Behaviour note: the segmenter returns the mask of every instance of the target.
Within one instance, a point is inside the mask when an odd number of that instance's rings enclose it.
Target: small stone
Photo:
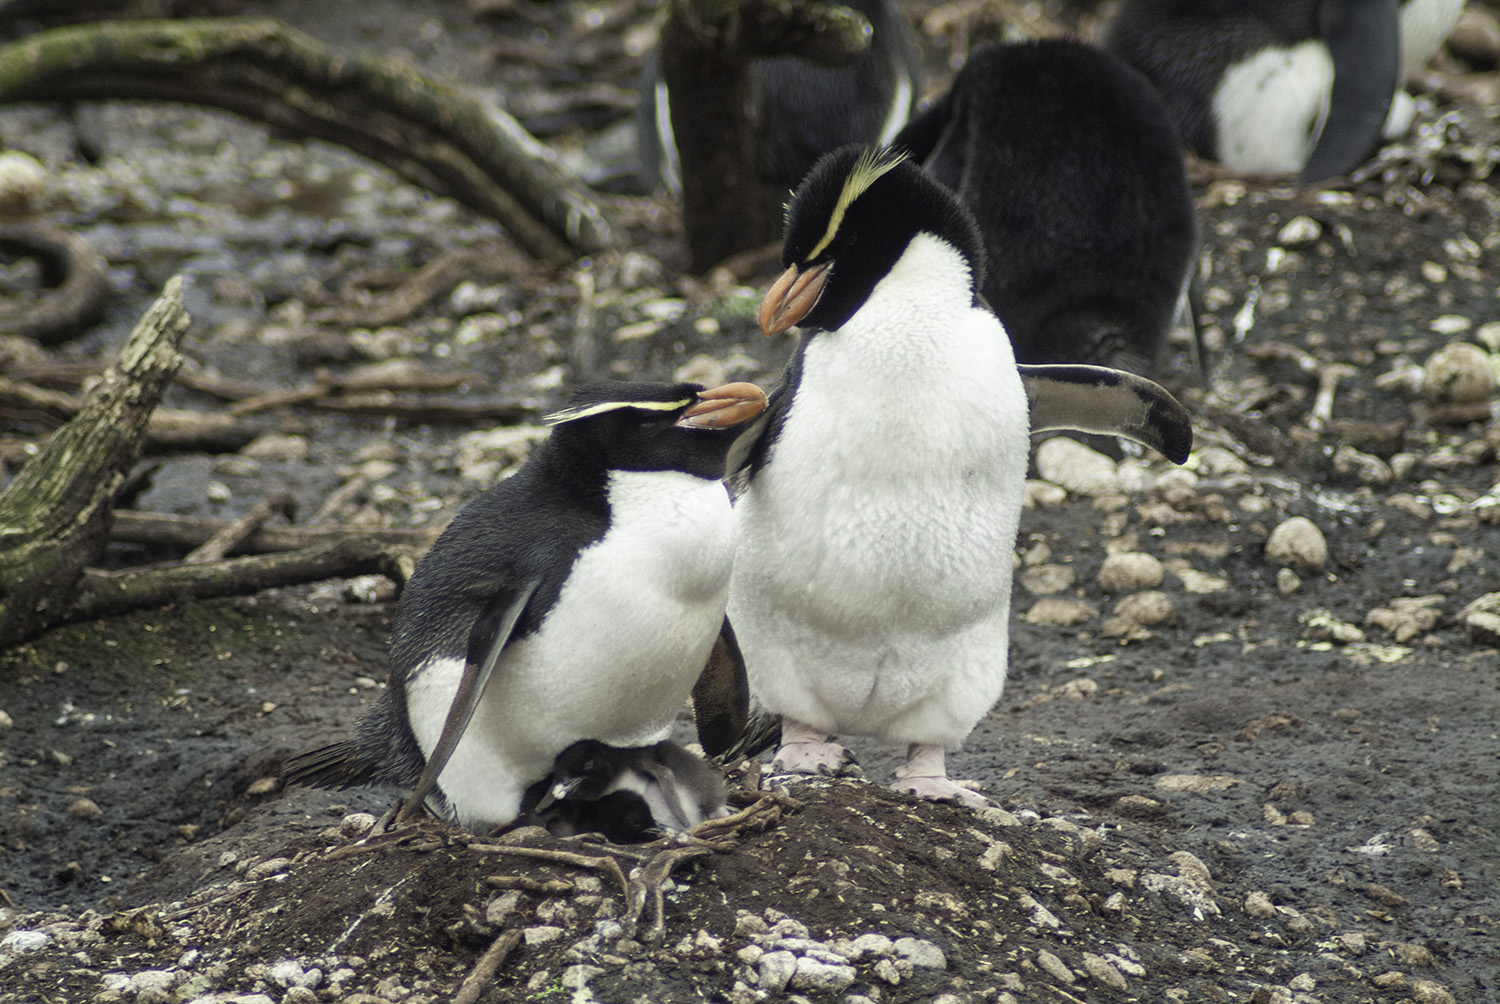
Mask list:
[[[1283,595],[1290,595],[1301,589],[1302,581],[1300,577],[1289,568],[1283,567],[1277,571],[1277,589]]]
[[[1322,225],[1317,221],[1305,215],[1298,215],[1287,222],[1278,233],[1276,242],[1286,246],[1293,247],[1315,243],[1322,235]]]
[[[1260,919],[1270,919],[1276,915],[1275,907],[1265,893],[1257,890],[1253,890],[1246,894],[1243,909],[1247,915]]]
[[[1039,600],[1030,607],[1022,619],[1028,623],[1048,626],[1069,627],[1089,621],[1098,615],[1098,611],[1088,603],[1077,600],[1048,597]]]
[[[908,937],[895,940],[893,947],[895,955],[908,961],[916,968],[946,969],[947,964],[946,956],[936,944],[927,940]]]
[[[1269,560],[1279,565],[1295,567],[1314,572],[1321,570],[1328,560],[1328,546],[1322,531],[1309,519],[1298,516],[1287,519],[1273,530],[1266,544],[1266,554]]]
[[[1041,478],[1076,494],[1090,496],[1120,492],[1121,488],[1114,460],[1070,438],[1059,436],[1043,441],[1036,451],[1036,469]]]
[[[378,820],[373,814],[361,812],[347,814],[341,818],[339,826],[341,835],[350,839],[356,839],[361,837],[371,829]]]
[[[1433,353],[1424,364],[1422,378],[1423,395],[1432,403],[1479,403],[1488,400],[1495,387],[1495,376],[1488,354],[1478,346],[1468,342],[1450,342]]]
[[[1423,980],[1412,980],[1408,989],[1415,1004],[1456,1004],[1454,996],[1442,985],[1433,981]]]
[[[810,957],[802,957],[796,961],[795,970],[790,979],[789,984],[792,988],[824,993],[837,993],[845,989],[853,983],[857,975],[856,970],[851,966],[820,961]]]
[[[1042,596],[1054,594],[1071,588],[1076,580],[1076,575],[1071,567],[1064,565],[1047,563],[1024,569],[1017,578],[1020,583],[1031,594]]]
[[[24,212],[45,194],[49,173],[32,155],[18,150],[8,150],[0,153],[0,210],[12,213]]]
[[[558,926],[548,925],[541,925],[523,929],[523,937],[527,945],[531,947],[549,943],[558,939],[564,934],[564,929]]]
[[[252,881],[258,881],[285,872],[291,865],[291,859],[286,857],[275,857],[254,865],[247,870],[246,877]]]
[[[1382,942],[1380,947],[1393,955],[1397,962],[1405,966],[1428,968],[1434,967],[1437,963],[1434,953],[1424,945],[1406,942]]]
[[[1442,595],[1431,595],[1422,597],[1394,597],[1386,605],[1372,610],[1366,615],[1365,624],[1383,628],[1390,632],[1397,643],[1403,643],[1431,630],[1438,624],[1442,617],[1440,605],[1448,599]]]
[[[523,894],[520,890],[511,889],[503,892],[494,897],[487,905],[485,911],[485,923],[497,927],[503,925],[508,917],[517,910],[519,904]]]
[[[876,977],[893,986],[899,985],[902,979],[900,970],[891,958],[882,958],[875,963],[874,972]]]
[[[79,819],[89,819],[101,815],[103,810],[92,800],[82,796],[70,804],[67,810],[68,814]]]
[[[1035,957],[1035,963],[1037,967],[1060,981],[1071,984],[1076,981],[1076,976],[1056,955],[1044,949],[1038,951]]]
[[[261,435],[240,450],[240,455],[262,460],[293,462],[307,459],[310,449],[308,437],[300,435],[289,435],[271,432]]]
[[[1116,989],[1125,989],[1127,984],[1124,976],[1106,959],[1101,956],[1085,952],[1082,959],[1083,967],[1090,977],[1101,983]]]
[[[850,942],[851,953],[848,957],[855,960],[867,956],[888,956],[892,954],[894,943],[889,937],[876,933],[866,933],[857,937]]]
[[[1288,982],[1288,988],[1294,991],[1301,992],[1310,992],[1316,988],[1316,980],[1308,973],[1300,973]]]
[[[0,937],[0,954],[23,954],[39,950],[47,946],[53,940],[51,935],[43,931],[27,929],[15,929]]]
[[[761,957],[757,965],[758,983],[760,989],[771,994],[778,994],[783,992],[797,970],[798,958],[790,951],[776,951],[767,953]]]
[[[1195,794],[1204,794],[1227,790],[1235,785],[1243,783],[1240,779],[1223,775],[1206,775],[1166,774],[1158,777],[1153,783],[1155,789],[1162,792],[1183,792]]]
[[[1384,486],[1391,484],[1395,477],[1392,467],[1378,457],[1360,451],[1346,445],[1337,449],[1332,459],[1332,465],[1335,472],[1344,476],[1352,477],[1364,484]]]
[[[1115,612],[1117,616],[1123,617],[1143,626],[1153,626],[1176,623],[1177,611],[1171,599],[1164,593],[1153,589],[1124,596],[1115,606]]]
[[[14,723],[12,717],[2,709],[0,709],[0,729],[7,729],[13,727]]]
[[[1107,556],[1101,566],[1098,578],[1100,588],[1106,592],[1132,592],[1148,589],[1154,589],[1162,584],[1164,577],[1164,570],[1160,561],[1152,555],[1136,552],[1123,552]]]

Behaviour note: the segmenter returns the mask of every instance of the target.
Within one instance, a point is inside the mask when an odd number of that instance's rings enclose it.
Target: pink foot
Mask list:
[[[976,809],[991,807],[995,804],[976,791],[947,776],[944,747],[939,744],[918,744],[910,745],[908,761],[894,771],[897,780],[890,786],[895,791],[912,794],[927,800],[964,805]]]
[[[831,740],[828,735],[805,724],[783,717],[781,744],[771,766],[774,772],[860,777],[864,776],[852,751]]]

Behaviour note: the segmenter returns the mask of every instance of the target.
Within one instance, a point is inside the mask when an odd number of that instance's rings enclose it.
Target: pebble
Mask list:
[[[246,877],[252,881],[260,880],[285,872],[291,865],[291,859],[286,857],[275,857],[254,865],[247,870]]]
[[[1149,590],[1124,596],[1115,606],[1115,612],[1117,616],[1123,617],[1143,626],[1152,626],[1175,623],[1177,618],[1176,608],[1171,599],[1164,593],[1154,590]]]
[[[1384,486],[1391,484],[1395,478],[1395,474],[1391,466],[1376,456],[1359,451],[1350,446],[1340,446],[1332,458],[1332,465],[1335,472],[1341,475],[1354,478],[1364,484]]]
[[[1328,546],[1322,531],[1310,520],[1305,517],[1297,516],[1285,520],[1272,531],[1266,543],[1266,557],[1274,563],[1285,566],[1292,566],[1315,572],[1323,568],[1328,558]]]
[[[1422,391],[1427,400],[1435,404],[1450,403],[1478,403],[1488,400],[1495,387],[1495,374],[1488,354],[1478,346],[1468,342],[1450,342],[1434,352],[1424,364],[1422,376]]]
[[[272,432],[261,435],[240,450],[240,455],[260,460],[284,461],[288,462],[305,460],[311,451],[308,437],[300,435],[290,435]]]
[[[1019,576],[1019,582],[1027,591],[1035,595],[1049,595],[1065,591],[1075,585],[1076,575],[1072,568],[1064,565],[1048,563],[1024,569]]]
[[[1041,950],[1036,953],[1035,962],[1038,967],[1056,979],[1066,983],[1072,983],[1077,979],[1070,969],[1054,954],[1046,950]]]
[[[1106,592],[1133,592],[1146,589],[1154,589],[1162,584],[1164,577],[1164,570],[1161,562],[1152,555],[1138,552],[1123,552],[1107,556],[1101,566],[1098,578],[1099,587]]]
[[[783,992],[797,970],[797,958],[791,951],[776,951],[767,953],[761,957],[757,965],[758,982],[759,988],[773,995]]]
[[[1455,1004],[1455,997],[1443,986],[1433,981],[1423,980],[1411,980],[1408,989],[1415,1004]]]
[[[339,825],[340,833],[351,840],[361,837],[371,829],[378,820],[372,813],[358,812],[348,814],[342,817]]]
[[[1084,601],[1049,597],[1041,599],[1031,606],[1023,618],[1028,623],[1042,625],[1067,627],[1083,623],[1097,616],[1098,612],[1094,607]]]
[[[1439,595],[1419,597],[1394,597],[1383,606],[1367,612],[1365,624],[1382,628],[1391,633],[1397,643],[1403,643],[1429,631],[1437,625],[1443,616],[1440,607],[1447,597]]]
[[[915,967],[922,968],[947,969],[946,956],[936,944],[927,940],[908,937],[896,940],[892,947],[895,955],[908,961]]]
[[[533,947],[551,942],[561,937],[564,933],[564,929],[558,926],[548,925],[540,925],[524,929],[523,937],[528,947]]]
[[[45,193],[48,173],[32,155],[16,150],[0,151],[0,209],[9,212],[23,212]]]
[[[1082,960],[1083,968],[1092,978],[1099,982],[1116,989],[1124,989],[1127,984],[1125,978],[1116,967],[1103,957],[1092,953],[1084,952]]]
[[[1289,568],[1284,567],[1278,570],[1276,580],[1278,592],[1284,595],[1291,595],[1302,588],[1302,580],[1296,573]]]
[[[0,938],[0,953],[22,954],[42,949],[52,941],[52,936],[43,931],[27,929],[17,929],[9,932]]]
[[[1114,460],[1070,438],[1055,437],[1044,441],[1037,449],[1036,469],[1041,478],[1076,494],[1091,496],[1119,492],[1121,488]]]
[[[1265,893],[1257,890],[1253,890],[1245,896],[1243,909],[1246,914],[1259,919],[1269,919],[1276,915],[1275,907]]]
[[[854,967],[844,964],[836,964],[804,956],[796,960],[795,969],[788,984],[796,989],[827,993],[841,992],[853,983],[857,975]]]
[[[70,804],[67,810],[68,814],[79,819],[93,818],[101,815],[103,810],[91,799],[82,796]]]

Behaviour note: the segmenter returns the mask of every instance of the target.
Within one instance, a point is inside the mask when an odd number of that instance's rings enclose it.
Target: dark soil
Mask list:
[[[1324,192],[1195,173],[1207,263],[1201,324],[1214,351],[1212,392],[1199,387],[1180,341],[1162,376],[1194,413],[1197,450],[1186,469],[1126,459],[1117,485],[1070,493],[1041,486],[1023,520],[1008,694],[949,762],[1004,808],[982,814],[914,801],[860,780],[794,782],[779,817],[672,871],[658,946],[650,908],[637,929],[609,873],[501,852],[431,825],[361,847],[357,812],[381,813],[392,792],[284,790],[278,778],[287,755],[344,733],[383,684],[390,583],[340,583],[160,609],[63,628],[0,659],[0,1001],[447,1001],[503,931],[526,932],[478,999],[644,1001],[865,998],[882,1001],[1479,1002],[1500,993],[1500,638],[1464,608],[1500,588],[1500,432],[1493,393],[1475,409],[1427,400],[1415,381],[1434,350],[1460,340],[1500,354],[1500,195],[1488,173],[1500,131],[1494,108],[1428,99],[1416,132],[1354,181]],[[495,227],[349,154],[195,108],[107,105],[0,109],[0,142],[42,158],[56,185],[37,213],[94,239],[111,263],[117,296],[105,327],[47,358],[78,362],[106,355],[173,271],[193,272],[191,356],[204,365],[274,388],[391,359],[473,376],[465,395],[550,406],[582,370],[662,380],[682,370],[772,383],[787,347],[759,338],[751,315],[767,277],[686,279],[667,202],[620,195],[609,202],[637,248],[547,275],[510,250]],[[384,423],[293,410],[273,420],[284,440],[249,457],[167,456],[136,507],[226,517],[283,488],[311,515],[344,488],[319,521],[433,525],[525,454],[470,427]],[[435,72],[489,82],[520,108],[603,81],[628,95],[652,13],[638,4],[487,4],[484,18],[436,1],[387,5],[252,4],[344,45],[409,51]],[[316,311],[381,295],[375,267],[406,275],[449,247],[494,248],[499,272],[402,324],[375,330],[317,324]],[[921,1],[908,4],[937,73],[954,38],[993,33],[994,22]],[[1288,570],[1265,554],[1270,533],[1290,515],[1310,518],[1328,541],[1326,565]],[[534,114],[526,123],[571,157],[629,110]],[[1099,570],[1116,551],[1157,557],[1166,578],[1107,592]],[[517,833],[518,842],[644,863],[658,848],[621,852]],[[854,742],[871,779],[885,781],[897,752]],[[1320,368],[1347,363],[1327,413],[1316,413]],[[5,458],[36,429],[7,415]],[[210,410],[213,400],[177,387],[170,404]],[[95,165],[78,159],[80,129],[102,143]],[[1129,616],[1134,594],[1148,594],[1153,617]],[[121,548],[112,561],[175,557]],[[1057,599],[1075,601],[1076,623],[1055,616]],[[504,889],[511,875],[561,884]],[[26,291],[27,275],[5,271],[6,291]],[[541,60],[548,45],[576,59]]]

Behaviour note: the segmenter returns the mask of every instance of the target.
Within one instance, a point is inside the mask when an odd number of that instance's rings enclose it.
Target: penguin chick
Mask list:
[[[906,121],[920,91],[920,65],[911,29],[894,0],[848,0],[843,5],[865,16],[872,28],[869,46],[846,65],[831,67],[789,56],[754,60],[751,65],[752,111],[756,125],[756,172],[770,187],[793,189],[821,155],[848,143],[888,143]],[[657,175],[674,195],[682,190],[676,143],[671,123],[669,90],[654,66],[649,64],[644,107],[650,111],[640,117],[640,140],[647,180],[654,187]]]
[[[1028,389],[1003,327],[980,299],[985,251],[976,223],[953,193],[896,153],[846,147],[822,159],[797,191],[787,210],[783,273],[761,303],[760,323],[769,336],[801,323],[805,333],[771,399],[763,431],[748,456],[744,489],[737,500],[738,544],[729,605],[756,698],[782,721],[778,768],[802,773],[841,772],[853,758],[831,735],[847,731],[909,746],[894,787],[927,798],[984,807],[986,798],[947,776],[945,758],[999,698],[1005,681],[1013,552],[1023,498],[1033,406],[1050,422],[1066,418],[1070,398],[1106,372],[1119,383],[1096,390],[1099,406],[1077,408],[1087,422],[1106,425],[1126,417],[1182,460],[1190,440],[1185,413],[1159,388],[1140,377],[1089,367],[1048,366]]]
[[[1399,134],[1392,102],[1404,77],[1428,60],[1458,17],[1463,0],[1123,0],[1105,35],[1104,46],[1144,73],[1159,89],[1188,146],[1201,155],[1246,173],[1299,174],[1305,182],[1346,174],[1370,156],[1382,136]]]
[[[1109,54],[1074,41],[1056,39],[986,47],[971,54],[949,91],[911,121],[893,143],[922,163],[928,174],[955,191],[973,213],[982,232],[985,257],[983,295],[1003,323],[1020,363],[1095,363],[1153,374],[1190,275],[1197,240],[1194,208],[1175,127],[1151,82]]]
[[[589,826],[607,834],[625,832],[639,821],[635,801],[615,797],[624,794],[635,795],[647,809],[647,823],[629,843],[690,828],[707,819],[726,815],[724,782],[718,773],[706,761],[667,739],[652,745],[624,748],[592,740],[579,740],[559,753],[552,772],[545,780],[547,787],[529,808],[557,836],[560,828],[573,828],[572,833],[590,831],[574,827]]]
[[[300,755],[289,763],[288,781],[335,787],[377,782],[417,786],[403,816],[426,798],[439,813],[470,827],[501,825],[516,817],[525,785],[553,770],[556,755],[582,736],[630,746],[663,738],[722,633],[733,546],[733,516],[723,479],[728,454],[740,432],[767,406],[765,394],[749,383],[705,390],[694,384],[602,384],[579,391],[565,410],[550,417],[554,432],[519,471],[462,508],[421,563],[400,600],[390,650],[391,684],[357,725],[353,738]]]

